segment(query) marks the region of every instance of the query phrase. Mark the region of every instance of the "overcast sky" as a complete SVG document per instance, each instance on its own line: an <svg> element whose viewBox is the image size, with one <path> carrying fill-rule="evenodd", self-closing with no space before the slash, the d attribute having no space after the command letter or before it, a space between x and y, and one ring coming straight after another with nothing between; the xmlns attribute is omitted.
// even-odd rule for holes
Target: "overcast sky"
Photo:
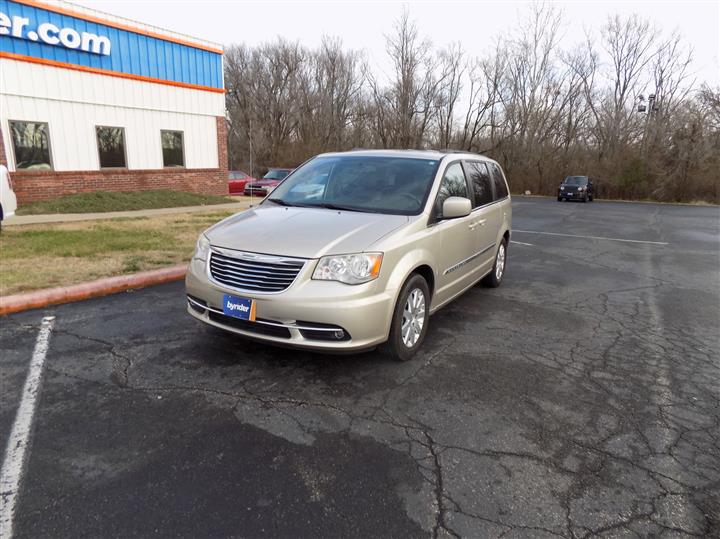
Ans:
<svg viewBox="0 0 720 539"><path fill-rule="evenodd" d="M459 40L470 55L481 55L491 47L495 37L513 28L529 10L530 3L526 1L431 2L427 1L391 2L336 0L331 2L307 1L284 2L268 0L261 2L218 0L75 0L75 3L196 37L228 45L243 42L252 45L273 40L278 34L312 47L318 45L323 34L340 37L346 47L361 50L376 69L386 70L388 65L384 55L384 35L391 31L393 22L407 5L422 34L430 38L435 46L440 47ZM720 86L720 0L692 1L594 1L576 0L554 2L564 13L563 39L571 44L582 40L586 30L596 34L609 15L619 14L625 16L637 13L651 20L667 35L676 28L694 50L694 69L699 80Z"/></svg>

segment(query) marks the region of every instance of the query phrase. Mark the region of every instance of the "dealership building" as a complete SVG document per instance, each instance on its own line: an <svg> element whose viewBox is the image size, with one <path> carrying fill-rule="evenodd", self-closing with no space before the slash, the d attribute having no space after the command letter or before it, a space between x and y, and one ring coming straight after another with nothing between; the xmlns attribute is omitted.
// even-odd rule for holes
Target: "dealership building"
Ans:
<svg viewBox="0 0 720 539"><path fill-rule="evenodd" d="M227 157L222 46L64 2L45 3L32 0L0 0L0 162L10 169L19 203L96 190L128 191L166 188L191 192L227 194Z"/></svg>

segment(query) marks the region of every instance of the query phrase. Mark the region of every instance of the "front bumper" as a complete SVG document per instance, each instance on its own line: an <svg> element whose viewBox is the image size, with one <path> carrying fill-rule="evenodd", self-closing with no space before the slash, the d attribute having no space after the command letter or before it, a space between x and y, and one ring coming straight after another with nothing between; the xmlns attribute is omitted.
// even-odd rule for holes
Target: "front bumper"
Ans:
<svg viewBox="0 0 720 539"><path fill-rule="evenodd" d="M585 198L586 194L586 192L573 192L569 193L567 192L561 191L558 193L558 197L563 198L569 200L581 200Z"/></svg>
<svg viewBox="0 0 720 539"><path fill-rule="evenodd" d="M233 289L219 284L208 277L206 260L193 259L189 265L186 277L186 289L188 297L187 311L195 318L205 323L249 338L279 345L326 351L349 352L371 348L387 340L394 306L394 292L382 289L378 281L355 286L329 281L315 281L310 278L315 264L310 260L301 271L294 283L282 293L263 294ZM241 321L224 316L222 307L224 294L255 300L257 322ZM342 339L333 340L334 331L342 330L345 334Z"/></svg>
<svg viewBox="0 0 720 539"><path fill-rule="evenodd" d="M275 188L270 186L248 186L246 185L243 192L244 192L245 196L260 196L265 197Z"/></svg>

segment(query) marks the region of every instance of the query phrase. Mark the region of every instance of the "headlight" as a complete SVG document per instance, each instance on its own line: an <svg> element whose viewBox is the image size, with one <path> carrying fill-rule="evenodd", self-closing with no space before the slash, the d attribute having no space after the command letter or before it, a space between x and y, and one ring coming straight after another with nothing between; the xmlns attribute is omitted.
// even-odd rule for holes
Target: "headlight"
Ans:
<svg viewBox="0 0 720 539"><path fill-rule="evenodd" d="M560 186L560 190L562 191L566 188L564 186Z"/></svg>
<svg viewBox="0 0 720 539"><path fill-rule="evenodd" d="M201 234L198 239L193 257L194 258L203 260L207 260L209 254L210 248L210 242L207 237L203 234Z"/></svg>
<svg viewBox="0 0 720 539"><path fill-rule="evenodd" d="M587 187L583 186L579 188L580 191L584 191L587 189L585 188Z"/></svg>
<svg viewBox="0 0 720 539"><path fill-rule="evenodd" d="M360 253L358 254L331 256L321 258L318 263L311 279L322 280L338 281L347 284L359 284L371 281L378 277L383 257L382 253Z"/></svg>

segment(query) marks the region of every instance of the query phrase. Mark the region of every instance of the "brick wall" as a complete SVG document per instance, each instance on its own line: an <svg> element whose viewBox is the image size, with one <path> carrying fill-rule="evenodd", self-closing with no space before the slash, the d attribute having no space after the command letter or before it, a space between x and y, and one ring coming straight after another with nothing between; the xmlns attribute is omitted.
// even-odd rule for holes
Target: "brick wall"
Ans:
<svg viewBox="0 0 720 539"><path fill-rule="evenodd" d="M225 117L217 117L217 132L219 168L207 169L181 169L175 168L144 170L111 169L91 171L17 171L12 174L14 189L19 205L41 200L51 199L64 195L96 191L130 191L160 189L166 189L207 194L228 195L228 172L226 126ZM0 153L0 158L6 157Z"/></svg>
<svg viewBox="0 0 720 539"><path fill-rule="evenodd" d="M225 172L226 184L227 182L228 163L229 163L228 157L227 140L227 122L225 117L218 116L216 119L216 127L218 146L218 161L220 170Z"/></svg>

